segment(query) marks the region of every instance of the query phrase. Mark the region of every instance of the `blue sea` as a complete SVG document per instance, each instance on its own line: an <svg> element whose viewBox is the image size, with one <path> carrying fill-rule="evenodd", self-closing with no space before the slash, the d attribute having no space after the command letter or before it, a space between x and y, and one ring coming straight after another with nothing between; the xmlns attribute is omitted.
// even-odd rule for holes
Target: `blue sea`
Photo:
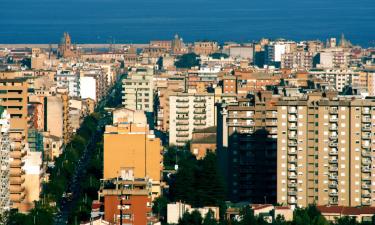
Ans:
<svg viewBox="0 0 375 225"><path fill-rule="evenodd" d="M375 0L0 0L0 43L58 43L64 31L70 32L74 43L145 43L153 39L171 39L177 33L187 41L206 39L216 40L220 42L229 41L236 41L243 42L257 40L263 37L274 38L283 38L296 40L315 39L324 40L330 36L339 37L342 33L354 43L366 46L375 46Z"/></svg>

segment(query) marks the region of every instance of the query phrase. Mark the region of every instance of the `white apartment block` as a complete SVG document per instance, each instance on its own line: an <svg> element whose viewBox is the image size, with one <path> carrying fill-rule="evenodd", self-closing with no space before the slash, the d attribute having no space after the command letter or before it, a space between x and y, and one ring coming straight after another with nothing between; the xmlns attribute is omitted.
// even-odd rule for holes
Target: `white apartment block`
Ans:
<svg viewBox="0 0 375 225"><path fill-rule="evenodd" d="M153 99L154 101L153 90L154 86L153 81L153 70L149 68L145 69L139 67L137 70L129 73L127 78L123 80L122 88L123 86L122 95L122 103L124 107L129 109L136 110L142 110L146 112L153 112Z"/></svg>
<svg viewBox="0 0 375 225"><path fill-rule="evenodd" d="M215 125L215 119L214 94L201 94L183 93L178 94L174 94L169 97L170 109L169 122L170 120L169 131L169 144L177 146L183 146L192 138L192 134L194 129L201 129Z"/></svg>
<svg viewBox="0 0 375 225"><path fill-rule="evenodd" d="M323 70L311 70L308 72L316 78L319 78L326 82L327 82L338 91L342 92L345 86L352 85L359 85L360 81L359 82L360 74L358 71L356 71L349 69L327 69Z"/></svg>
<svg viewBox="0 0 375 225"><path fill-rule="evenodd" d="M80 88L79 75L72 71L58 71L55 76L56 82L56 87L61 88L67 88L69 97L79 97L80 95Z"/></svg>

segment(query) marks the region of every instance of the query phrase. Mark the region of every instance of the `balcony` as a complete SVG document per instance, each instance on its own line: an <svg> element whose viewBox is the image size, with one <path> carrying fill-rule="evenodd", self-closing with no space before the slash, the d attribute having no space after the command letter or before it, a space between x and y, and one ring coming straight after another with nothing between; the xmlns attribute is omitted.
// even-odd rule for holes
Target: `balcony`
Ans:
<svg viewBox="0 0 375 225"><path fill-rule="evenodd" d="M196 126L205 126L206 124L206 122L204 121L195 121L194 124Z"/></svg>
<svg viewBox="0 0 375 225"><path fill-rule="evenodd" d="M180 110L182 109L178 110L177 109L176 114L188 114L189 112L189 110Z"/></svg>
<svg viewBox="0 0 375 225"><path fill-rule="evenodd" d="M297 155L297 151L294 149L289 149L288 154L291 155Z"/></svg>
<svg viewBox="0 0 375 225"><path fill-rule="evenodd" d="M365 190L370 189L371 189L371 184L369 184L363 183L361 187L363 188L361 189L367 189Z"/></svg>
<svg viewBox="0 0 375 225"><path fill-rule="evenodd" d="M338 196L338 193L336 192L331 192L330 191L329 196L334 197Z"/></svg>
<svg viewBox="0 0 375 225"><path fill-rule="evenodd" d="M371 172L371 168L367 166L362 166L362 172L367 173Z"/></svg>
<svg viewBox="0 0 375 225"><path fill-rule="evenodd" d="M332 131L337 131L338 129L338 127L336 126L333 126L329 127L329 130Z"/></svg>
<svg viewBox="0 0 375 225"><path fill-rule="evenodd" d="M204 110L194 110L194 113L197 114L206 114L206 111Z"/></svg>
<svg viewBox="0 0 375 225"><path fill-rule="evenodd" d="M362 180L365 181L371 181L371 177L369 176L362 176Z"/></svg>
<svg viewBox="0 0 375 225"><path fill-rule="evenodd" d="M189 133L187 132L179 132L175 135L178 137L189 137Z"/></svg>
<svg viewBox="0 0 375 225"><path fill-rule="evenodd" d="M362 133L362 139L366 140L371 139L371 133L369 132L364 132L366 133Z"/></svg>
<svg viewBox="0 0 375 225"><path fill-rule="evenodd" d="M189 99L187 98L180 98L176 99L176 102L181 103L188 103L189 101Z"/></svg>
<svg viewBox="0 0 375 225"><path fill-rule="evenodd" d="M289 122L297 122L297 117L292 117L291 115L288 119Z"/></svg>
<svg viewBox="0 0 375 225"><path fill-rule="evenodd" d="M288 185L288 187L294 188L297 187L297 183L293 183L289 182Z"/></svg>
<svg viewBox="0 0 375 225"><path fill-rule="evenodd" d="M189 131L189 127L188 126L184 126L182 127L177 127L176 130L179 131Z"/></svg>
<svg viewBox="0 0 375 225"><path fill-rule="evenodd" d="M362 126L362 131L371 131L371 126Z"/></svg>
<svg viewBox="0 0 375 225"><path fill-rule="evenodd" d="M189 120L189 117L183 117L179 116L175 118L178 120Z"/></svg>
<svg viewBox="0 0 375 225"><path fill-rule="evenodd" d="M362 160L362 164L365 165L371 165L371 160L363 159Z"/></svg>
<svg viewBox="0 0 375 225"><path fill-rule="evenodd" d="M196 120L205 120L206 119L206 115L195 115L194 118Z"/></svg>
<svg viewBox="0 0 375 225"><path fill-rule="evenodd" d="M189 104L178 104L177 103L176 108L189 108Z"/></svg>
<svg viewBox="0 0 375 225"><path fill-rule="evenodd" d="M288 171L293 172L297 171L296 170L296 168L295 167L292 167L288 168Z"/></svg>
<svg viewBox="0 0 375 225"><path fill-rule="evenodd" d="M332 164L337 164L338 162L338 160L336 159L329 159L329 163Z"/></svg>
<svg viewBox="0 0 375 225"><path fill-rule="evenodd" d="M338 108L330 108L329 111L330 114L338 114Z"/></svg>
<svg viewBox="0 0 375 225"><path fill-rule="evenodd" d="M337 180L338 178L338 176L336 175L329 175L329 179L332 180Z"/></svg>
<svg viewBox="0 0 375 225"><path fill-rule="evenodd" d="M206 99L204 98L196 98L195 97L194 102L199 103L206 102Z"/></svg>
<svg viewBox="0 0 375 225"><path fill-rule="evenodd" d="M362 148L365 149L370 149L371 145L370 147L370 143L362 143Z"/></svg>
<svg viewBox="0 0 375 225"><path fill-rule="evenodd" d="M365 200L362 200L362 205L365 206L370 206L371 204L371 200L369 199Z"/></svg>
<svg viewBox="0 0 375 225"><path fill-rule="evenodd" d="M297 162L297 158L295 157L289 157L288 160L288 162L292 163L296 163Z"/></svg>
<svg viewBox="0 0 375 225"><path fill-rule="evenodd" d="M337 172L338 171L338 167L329 167L329 172Z"/></svg>
<svg viewBox="0 0 375 225"><path fill-rule="evenodd" d="M288 191L288 195L291 196L296 196L297 194L297 192L295 191Z"/></svg>
<svg viewBox="0 0 375 225"><path fill-rule="evenodd" d="M291 107L288 109L288 113L291 114L297 114L297 108L295 107Z"/></svg>
<svg viewBox="0 0 375 225"><path fill-rule="evenodd" d="M367 115L371 114L370 108L366 107L363 107L362 109L362 113L363 115Z"/></svg>
<svg viewBox="0 0 375 225"><path fill-rule="evenodd" d="M206 108L206 105L204 104L194 104L194 107L197 108Z"/></svg>
<svg viewBox="0 0 375 225"><path fill-rule="evenodd" d="M329 186L329 188L337 188L338 186L338 184L336 183L330 183Z"/></svg>
<svg viewBox="0 0 375 225"><path fill-rule="evenodd" d="M295 134L290 134L288 135L289 139L297 139L297 135Z"/></svg>
<svg viewBox="0 0 375 225"><path fill-rule="evenodd" d="M337 123L338 122L338 118L336 117L331 117L330 119L329 117L329 122L333 123Z"/></svg>
<svg viewBox="0 0 375 225"><path fill-rule="evenodd" d="M291 141L289 141L288 144L289 147L296 147L297 146L297 142Z"/></svg>
<svg viewBox="0 0 375 225"><path fill-rule="evenodd" d="M371 117L362 117L362 122L365 123L371 123Z"/></svg>
<svg viewBox="0 0 375 225"><path fill-rule="evenodd" d="M289 174L288 177L290 179L297 179L297 178L296 174Z"/></svg>
<svg viewBox="0 0 375 225"><path fill-rule="evenodd" d="M338 136L336 135L330 135L329 138L331 141L336 141L338 138Z"/></svg>
<svg viewBox="0 0 375 225"><path fill-rule="evenodd" d="M362 156L365 157L371 157L371 152L369 151L362 150Z"/></svg>
<svg viewBox="0 0 375 225"><path fill-rule="evenodd" d="M336 150L333 151L332 149L329 153L329 155L333 155L334 156L338 155L338 151Z"/></svg>
<svg viewBox="0 0 375 225"><path fill-rule="evenodd" d="M361 197L362 195L362 198L371 198L371 193L362 193Z"/></svg>
<svg viewBox="0 0 375 225"><path fill-rule="evenodd" d="M291 126L287 129L292 130L297 130L297 126Z"/></svg>
<svg viewBox="0 0 375 225"><path fill-rule="evenodd" d="M338 143L336 142L330 142L329 145L329 147L337 147L338 145Z"/></svg>
<svg viewBox="0 0 375 225"><path fill-rule="evenodd" d="M180 120L182 121L178 121L177 120L176 125L180 126L183 125L181 126L188 125L189 125L189 122L185 120Z"/></svg>

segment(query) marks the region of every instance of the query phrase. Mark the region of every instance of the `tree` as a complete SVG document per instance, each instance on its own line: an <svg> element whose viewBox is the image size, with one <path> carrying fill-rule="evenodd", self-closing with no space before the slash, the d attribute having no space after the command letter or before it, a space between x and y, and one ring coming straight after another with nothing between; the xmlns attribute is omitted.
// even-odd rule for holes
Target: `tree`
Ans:
<svg viewBox="0 0 375 225"><path fill-rule="evenodd" d="M210 55L208 55L214 59L228 58L230 56L228 54L222 53L216 52L218 53L214 53Z"/></svg>
<svg viewBox="0 0 375 225"><path fill-rule="evenodd" d="M167 198L163 196L160 196L154 200L154 204L153 205L152 210L154 214L158 215L159 218L163 221L165 221L167 216L167 205L169 202Z"/></svg>
<svg viewBox="0 0 375 225"><path fill-rule="evenodd" d="M218 224L215 218L214 219L214 215L212 211L211 210L205 215L205 219L204 217L202 225L216 225Z"/></svg>
<svg viewBox="0 0 375 225"><path fill-rule="evenodd" d="M178 224L179 225L202 225L202 218L201 214L197 211L196 210L191 213L192 214L187 213L186 212L180 220Z"/></svg>
<svg viewBox="0 0 375 225"><path fill-rule="evenodd" d="M340 225L358 225L359 223L357 222L355 217L343 216L345 217L341 217L337 219L336 218L335 224Z"/></svg>
<svg viewBox="0 0 375 225"><path fill-rule="evenodd" d="M200 64L200 60L198 55L194 53L183 54L175 63L175 66L178 68L185 68L190 69L192 67L199 66Z"/></svg>

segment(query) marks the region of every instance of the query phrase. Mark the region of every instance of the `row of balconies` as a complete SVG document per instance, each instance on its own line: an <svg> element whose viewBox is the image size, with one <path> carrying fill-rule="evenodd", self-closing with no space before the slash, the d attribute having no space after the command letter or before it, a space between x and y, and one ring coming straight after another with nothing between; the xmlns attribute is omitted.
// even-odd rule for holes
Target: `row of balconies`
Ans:
<svg viewBox="0 0 375 225"><path fill-rule="evenodd" d="M178 137L189 137L189 133L185 132L180 132L175 135Z"/></svg>

